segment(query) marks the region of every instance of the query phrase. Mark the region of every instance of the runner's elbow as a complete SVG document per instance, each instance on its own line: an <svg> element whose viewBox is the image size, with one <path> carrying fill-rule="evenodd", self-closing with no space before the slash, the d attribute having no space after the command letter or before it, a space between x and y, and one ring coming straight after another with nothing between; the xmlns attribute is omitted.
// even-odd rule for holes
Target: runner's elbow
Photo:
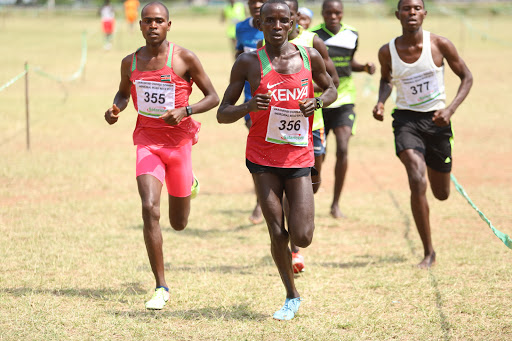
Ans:
<svg viewBox="0 0 512 341"><path fill-rule="evenodd" d="M463 82L464 80L467 84L469 88L471 88L473 84L473 77L472 73L468 69L466 73L463 78Z"/></svg>
<svg viewBox="0 0 512 341"><path fill-rule="evenodd" d="M211 104L212 106L211 107L212 109L218 106L220 102L219 96L215 93L212 96L211 94L212 99L211 97L212 104Z"/></svg>
<svg viewBox="0 0 512 341"><path fill-rule="evenodd" d="M218 123L222 124L226 124L231 123L233 122L229 119L229 115L225 114L227 113L221 112L220 109L217 113L217 119Z"/></svg>
<svg viewBox="0 0 512 341"><path fill-rule="evenodd" d="M221 124L226 123L228 122L225 122L223 115L218 112L216 118L217 116L217 122Z"/></svg>

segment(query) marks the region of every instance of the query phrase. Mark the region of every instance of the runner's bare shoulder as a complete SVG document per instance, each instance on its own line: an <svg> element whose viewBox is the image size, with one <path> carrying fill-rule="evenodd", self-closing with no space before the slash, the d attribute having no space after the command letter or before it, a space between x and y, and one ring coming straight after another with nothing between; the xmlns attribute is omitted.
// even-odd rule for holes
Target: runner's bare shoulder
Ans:
<svg viewBox="0 0 512 341"><path fill-rule="evenodd" d="M453 43L447 38L436 34L431 33L431 43L441 50L441 51L447 48L449 48L454 47Z"/></svg>
<svg viewBox="0 0 512 341"><path fill-rule="evenodd" d="M257 55L257 51L251 51L249 52L244 52L239 55L236 60L235 63L238 67L246 67L248 68L253 65L258 65L259 68L259 60Z"/></svg>
<svg viewBox="0 0 512 341"><path fill-rule="evenodd" d="M194 60L198 59L197 55L193 52L181 46L174 44L174 53L173 55L181 59L186 63L190 62Z"/></svg>

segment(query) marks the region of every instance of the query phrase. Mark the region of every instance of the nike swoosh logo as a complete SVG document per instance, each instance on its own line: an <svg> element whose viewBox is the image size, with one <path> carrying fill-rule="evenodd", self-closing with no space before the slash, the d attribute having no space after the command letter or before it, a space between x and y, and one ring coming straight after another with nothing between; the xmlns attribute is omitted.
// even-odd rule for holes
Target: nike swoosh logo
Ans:
<svg viewBox="0 0 512 341"><path fill-rule="evenodd" d="M286 81L284 81L271 85L268 83L267 84L267 88L270 89L274 88L276 86L285 82Z"/></svg>

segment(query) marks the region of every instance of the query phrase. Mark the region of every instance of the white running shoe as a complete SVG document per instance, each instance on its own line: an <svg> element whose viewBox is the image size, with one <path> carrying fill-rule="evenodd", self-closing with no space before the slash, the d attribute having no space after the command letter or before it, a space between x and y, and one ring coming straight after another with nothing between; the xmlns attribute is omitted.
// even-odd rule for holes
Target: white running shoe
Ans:
<svg viewBox="0 0 512 341"><path fill-rule="evenodd" d="M168 291L164 288L162 287L158 287L160 288L156 288L151 299L145 303L145 305L146 309L151 310L160 310L164 307L170 296Z"/></svg>

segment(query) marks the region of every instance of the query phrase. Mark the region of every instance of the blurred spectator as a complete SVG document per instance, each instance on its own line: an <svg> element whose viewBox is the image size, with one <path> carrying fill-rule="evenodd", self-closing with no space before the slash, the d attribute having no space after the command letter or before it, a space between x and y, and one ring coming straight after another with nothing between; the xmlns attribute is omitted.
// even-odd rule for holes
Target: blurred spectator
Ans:
<svg viewBox="0 0 512 341"><path fill-rule="evenodd" d="M138 13L140 4L139 0L126 0L124 3L125 17L130 27L130 30L133 31L133 28L136 21L138 17Z"/></svg>
<svg viewBox="0 0 512 341"><path fill-rule="evenodd" d="M313 16L313 11L308 8L304 7L300 7L298 10L299 17L298 22L298 24L307 30L311 24Z"/></svg>
<svg viewBox="0 0 512 341"><path fill-rule="evenodd" d="M99 13L101 17L102 24L102 28L105 35L105 41L104 48L107 50L111 49L112 45L112 36L114 31L115 17L115 12L111 4L110 5L110 0L105 0L103 6L100 8Z"/></svg>
<svg viewBox="0 0 512 341"><path fill-rule="evenodd" d="M243 3L237 2L234 0L228 0L228 4L225 5L221 14L221 22L227 22L226 34L231 43L234 50L236 46L236 24L246 18L245 7Z"/></svg>

